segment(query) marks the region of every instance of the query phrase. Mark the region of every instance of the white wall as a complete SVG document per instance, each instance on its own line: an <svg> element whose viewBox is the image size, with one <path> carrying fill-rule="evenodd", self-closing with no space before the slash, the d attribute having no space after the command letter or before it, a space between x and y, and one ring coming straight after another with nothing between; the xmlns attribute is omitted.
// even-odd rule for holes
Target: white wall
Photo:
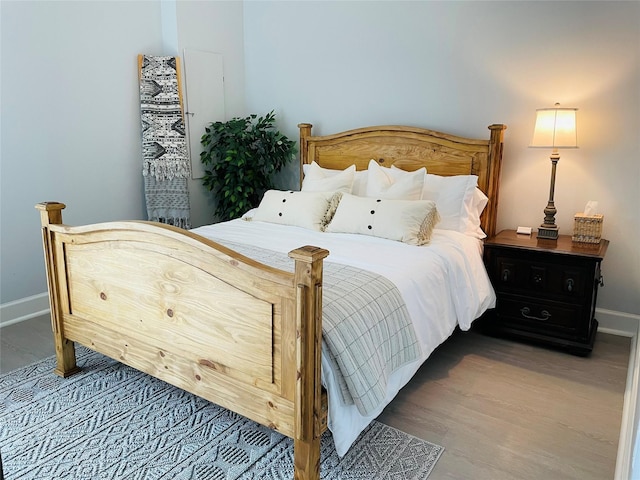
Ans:
<svg viewBox="0 0 640 480"><path fill-rule="evenodd" d="M79 224L120 219L143 219L146 215L143 193L137 54L173 55L165 50L177 33L166 25L171 12L161 8L160 0L116 2L106 0L87 2L65 1L46 1L0 2L1 32L1 94L0 235L0 305L46 292L38 212L33 208L37 202L53 200L65 202L64 223ZM231 113L241 112L244 104L244 70L241 2L179 2L177 31L185 47L207 47L225 54L228 89L225 99ZM196 193L192 202L200 218L205 215L199 184L189 185Z"/></svg>
<svg viewBox="0 0 640 480"><path fill-rule="evenodd" d="M1 246L0 291L2 303L46 291L38 211L33 208L37 202L55 200L69 205L64 214L67 223L77 224L123 218L142 218L144 213L143 192L140 178L141 156L137 66L137 53L158 52L161 38L158 4L145 2L33 2L1 2L1 36L2 50L1 81L2 140L1 147L1 215L0 222Z"/></svg>
<svg viewBox="0 0 640 480"><path fill-rule="evenodd" d="M182 55L184 49L202 50L222 54L223 58L225 110L226 119L245 115L244 106L244 85L243 2L236 1L224 2L218 1L208 2L179 0L177 5L178 42L179 50L177 54ZM214 219L215 204L212 193L202 186L202 179L196 179L189 182L191 209L191 221L193 227L211 223ZM192 154L198 162L201 149L200 145L192 146Z"/></svg>
<svg viewBox="0 0 640 480"><path fill-rule="evenodd" d="M498 224L502 228L540 224L548 193L550 164L545 151L528 148L536 109L556 102L579 108L579 149L562 152L556 187L557 221L563 233L571 233L573 216L590 199L598 200L605 215L604 234L612 242L604 264L605 286L600 293L599 307L640 315L640 255L636 239L640 237L640 168L639 9L639 2L213 2L180 1L176 3L178 47L208 49L224 55L226 117L276 110L279 127L292 138L297 138L296 123L309 120L320 134L379 123L412 124L469 136L486 137L488 123L500 122L508 124ZM68 204L64 221L73 224L123 218L145 218L140 165L140 141L136 57L137 53L163 54L164 35L160 2L65 2L0 2L2 53L0 227L0 304L41 293L46 290L35 202L55 199ZM213 204L198 180L190 183L194 225L207 222ZM297 166L292 166L280 179L281 186L297 185Z"/></svg>
<svg viewBox="0 0 640 480"><path fill-rule="evenodd" d="M276 110L281 129L296 139L298 122L311 121L319 134L372 124L395 123L418 125L464 135L486 137L488 123L508 123L498 226L538 225L547 199L550 165L545 151L528 149L536 109L557 102L579 108L579 149L561 153L556 189L557 221L563 233L571 233L573 215L590 199L598 200L605 215L604 235L612 241L604 266L606 285L600 293L600 307L639 315L640 311L640 252L636 246L639 237L640 145L639 2L245 2L180 2L175 3L179 53L184 48L206 49L224 54L226 117ZM137 53L164 54L167 30L159 2L1 2L2 39L1 254L0 304L45 291L35 202L54 199L70 204L64 217L70 224L145 216L140 169L140 141L136 60ZM198 180L190 183L195 225L206 222L212 203ZM281 183L295 188L298 168L293 166L281 177Z"/></svg>
<svg viewBox="0 0 640 480"><path fill-rule="evenodd" d="M548 152L529 148L537 108L552 106L555 102L579 108L579 149L561 152L556 184L557 222L562 233L572 233L574 213L582 211L587 200L598 200L605 216L604 234L611 242L603 267L606 285L599 293L599 307L640 315L640 252L637 246L640 235L640 142L640 2L321 2L246 2L244 6L246 98L247 109L260 114L275 108L284 133L297 139L297 122L312 122L315 134L329 134L345 129L377 124L407 124L487 139L489 123L507 123L498 228L540 225L548 198L551 166ZM297 166L292 166L283 178L294 188L297 180Z"/></svg>

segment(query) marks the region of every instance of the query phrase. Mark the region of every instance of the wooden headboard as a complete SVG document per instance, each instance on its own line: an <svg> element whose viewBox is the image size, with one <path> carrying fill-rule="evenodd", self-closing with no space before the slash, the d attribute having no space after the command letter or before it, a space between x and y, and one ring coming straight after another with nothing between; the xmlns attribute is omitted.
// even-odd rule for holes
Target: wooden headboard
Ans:
<svg viewBox="0 0 640 480"><path fill-rule="evenodd" d="M416 127L402 126L377 126L361 128L324 136L315 136L311 134L312 124L302 123L298 125L300 132L300 157L301 167L314 161L324 168L343 169L355 163L357 170L366 170L370 160L375 159L383 166L388 167L392 165L405 170L412 171L425 166L428 173L446 176L474 174L478 176L478 186L488 196L489 201L481 217L481 225L486 234L490 237L496 233L497 211L504 131L507 127L502 124L489 125L490 135L488 140L470 139ZM300 183L304 173L300 168Z"/></svg>

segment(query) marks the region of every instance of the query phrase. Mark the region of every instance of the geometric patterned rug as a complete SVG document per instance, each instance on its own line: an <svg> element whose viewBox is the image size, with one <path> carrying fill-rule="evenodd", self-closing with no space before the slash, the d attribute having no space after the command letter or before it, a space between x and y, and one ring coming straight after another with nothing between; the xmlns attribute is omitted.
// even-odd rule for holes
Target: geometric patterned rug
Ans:
<svg viewBox="0 0 640 480"><path fill-rule="evenodd" d="M287 437L198 397L83 347L76 347L76 357L80 372L66 379L53 375L54 357L0 376L0 452L6 480L115 479L178 479L182 480L293 479L293 442ZM347 480L425 480L445 449L375 421L361 435L344 457L338 458L329 431L322 436L321 478Z"/></svg>

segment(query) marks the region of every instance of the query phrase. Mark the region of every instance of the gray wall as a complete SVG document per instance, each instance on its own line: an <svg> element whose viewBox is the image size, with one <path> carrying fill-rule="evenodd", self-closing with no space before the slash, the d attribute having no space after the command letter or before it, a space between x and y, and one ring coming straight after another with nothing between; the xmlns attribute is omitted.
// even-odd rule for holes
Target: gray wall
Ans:
<svg viewBox="0 0 640 480"><path fill-rule="evenodd" d="M507 123L498 228L536 227L542 222L549 192L551 151L529 148L537 109L558 103L578 108L579 149L562 151L557 173L555 202L558 210L556 220L562 233L572 234L574 213L581 212L588 200L598 200L604 217L604 236L612 241L604 265L606 287L600 290L599 307L616 311L640 315L640 217L638 213L640 205L640 2L303 2L248 2L244 3L246 102L248 110L263 112L275 108L289 136L297 136L296 123L311 122L317 135L374 124L407 124L486 139L490 123ZM297 165L286 176L290 186L296 185Z"/></svg>
<svg viewBox="0 0 640 480"><path fill-rule="evenodd" d="M46 292L38 213L33 206L40 201L56 200L68 204L63 216L66 224L78 224L121 219L144 219L146 214L143 193L137 60L137 54L170 55L178 53L167 51L167 45L174 45L176 18L179 47L207 49L224 55L229 88L225 90L225 102L231 115L243 114L244 100L242 2L179 2L177 6L161 9L160 1L79 1L4 1L0 2L1 32L1 110L0 219L0 305ZM199 181L190 184L196 223L211 217Z"/></svg>
<svg viewBox="0 0 640 480"><path fill-rule="evenodd" d="M62 201L70 206L65 213L67 222L76 224L128 217L142 218L144 210L139 174L141 170L139 111L137 103L137 53L159 51L161 36L158 4L131 2L114 4L107 2L3 2L1 6L2 63L1 68L2 103L1 184L1 276L0 291L2 303L46 291L38 216L33 206L38 202L48 200Z"/></svg>
<svg viewBox="0 0 640 480"><path fill-rule="evenodd" d="M218 1L208 2L179 0L177 4L178 48L177 54L182 55L184 49L202 50L222 54L223 58L225 101L225 114L228 119L238 116L244 116L244 91L245 87L243 35L243 2L224 2ZM203 187L201 179L189 181L192 226L197 226L213 223L215 204L211 193ZM200 151L200 145L192 146L192 154L197 162Z"/></svg>
<svg viewBox="0 0 640 480"><path fill-rule="evenodd" d="M640 189L640 100L639 96L640 2L176 2L177 48L200 48L224 54L226 117L276 110L280 127L293 138L297 138L297 122L310 121L319 134L374 124L409 124L483 138L490 122L508 123L498 224L502 228L540 224L547 199L550 169L547 151L528 148L536 109L558 102L579 108L579 149L562 152L556 187L557 221L563 233L571 233L573 216L589 200L598 200L605 216L604 235L612 241L604 266L606 287L600 291L600 308L640 315L639 193ZM127 218L144 218L140 152L136 54L167 54L167 18L159 2L1 2L2 42L2 113L0 243L1 253L0 304L42 293L46 290L35 202L57 199L68 204L64 221L73 224ZM196 181L190 183L195 225L206 222L212 205L206 193ZM296 186L297 166L292 166L278 181L283 186Z"/></svg>

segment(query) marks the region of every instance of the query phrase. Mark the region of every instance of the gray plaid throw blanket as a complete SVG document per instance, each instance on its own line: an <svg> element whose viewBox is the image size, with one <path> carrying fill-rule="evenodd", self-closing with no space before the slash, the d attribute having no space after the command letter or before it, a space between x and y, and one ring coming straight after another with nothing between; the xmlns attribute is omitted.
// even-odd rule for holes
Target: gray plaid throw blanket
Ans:
<svg viewBox="0 0 640 480"><path fill-rule="evenodd" d="M420 347L405 304L396 286L383 276L354 267L325 261L323 273L323 351L337 371L344 404L355 404L362 415L369 415L385 400L387 382L391 374L400 367L419 358ZM286 271L293 271L293 262L286 254L237 243L215 240L240 253L265 264Z"/></svg>

